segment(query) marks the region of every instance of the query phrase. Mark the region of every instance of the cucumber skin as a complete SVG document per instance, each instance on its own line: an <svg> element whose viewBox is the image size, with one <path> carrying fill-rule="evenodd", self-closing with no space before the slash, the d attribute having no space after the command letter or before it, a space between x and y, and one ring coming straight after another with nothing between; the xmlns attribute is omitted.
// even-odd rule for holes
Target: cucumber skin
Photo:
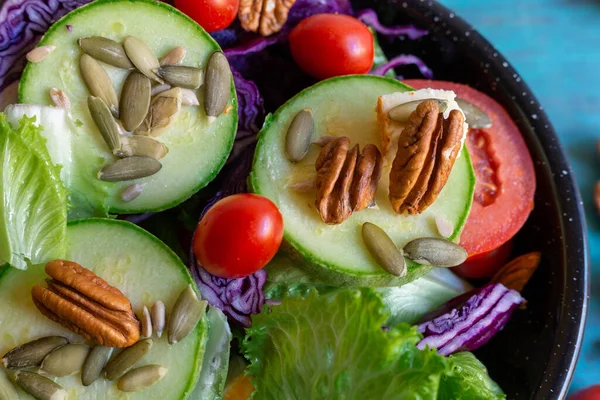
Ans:
<svg viewBox="0 0 600 400"><path fill-rule="evenodd" d="M131 214L155 212L159 212L174 208L190 198L213 181L225 165L228 158L233 148L237 131L238 121L238 108L237 93L235 87L235 83L232 75L231 82L230 99L233 108L228 112L233 115L232 125L236 127L232 132L226 147L226 151L221 160L205 178L189 191L176 200L158 207L129 209L116 207L110 207L109 214ZM54 31L64 27L72 16L80 13L96 6L108 3L120 3L124 2L137 3L149 3L164 9L169 12L177 16L188 20L193 23L201 34L213 42L218 51L223 51L218 44L207 32L188 16L169 4L160 1L148 0L96 0L73 10L66 14L53 24L42 37L36 46L43 46ZM18 103L24 103L24 91L25 83L28 78L31 63L27 62L22 74L18 89Z"/></svg>
<svg viewBox="0 0 600 400"><path fill-rule="evenodd" d="M345 271L341 273L335 265L324 262L300 245L288 232L284 230L284 239L279 250L298 266L319 277L319 280L334 286L343 287L382 287L401 286L417 279L429 272L432 267L418 264L407 259L407 274L404 278L394 277L387 273L383 272L377 275L373 274L351 274ZM469 195L471 202L465 210L459 221L460 230L456 230L449 239L454 241L458 239L469 214L475 189L475 173L472 166L471 158L465 145L460 156L467 158L468 163L471 167L469 171ZM249 192L261 194L259 178L254 170L262 167L257 163L258 157L254 156L252 170L248 178ZM258 140L255 155L259 154L261 146L264 142L263 138L273 122L273 114L268 114L262 128L258 135ZM357 75L349 75L327 79L318 83L309 88L314 88L332 81L350 79ZM378 79L384 79L407 90L416 90L393 78L381 77L374 77ZM289 102L303 95L306 89L289 100ZM280 109L286 106L282 105Z"/></svg>

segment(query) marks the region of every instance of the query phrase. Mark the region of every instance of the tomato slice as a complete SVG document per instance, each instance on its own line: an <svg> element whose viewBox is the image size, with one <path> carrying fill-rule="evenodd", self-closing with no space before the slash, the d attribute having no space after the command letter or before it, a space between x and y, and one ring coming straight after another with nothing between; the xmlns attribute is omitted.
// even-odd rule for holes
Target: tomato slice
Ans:
<svg viewBox="0 0 600 400"><path fill-rule="evenodd" d="M407 80L403 82L416 89L428 88L452 90L461 98L476 105L488 114L492 121L492 127L488 129L470 129L466 143L472 159L477 181L472 209L462 234L460 243L471 256L489 252L497 248L514 236L524 224L533 208L536 183L533 161L521 133L504 108L489 96L466 85L443 81L417 80Z"/></svg>
<svg viewBox="0 0 600 400"><path fill-rule="evenodd" d="M470 257L462 264L456 267L452 268L452 271L465 278L472 279L476 279L491 278L501 267L507 263L511 255L513 247L513 243L510 239L509 241L495 249L488 252L475 255Z"/></svg>

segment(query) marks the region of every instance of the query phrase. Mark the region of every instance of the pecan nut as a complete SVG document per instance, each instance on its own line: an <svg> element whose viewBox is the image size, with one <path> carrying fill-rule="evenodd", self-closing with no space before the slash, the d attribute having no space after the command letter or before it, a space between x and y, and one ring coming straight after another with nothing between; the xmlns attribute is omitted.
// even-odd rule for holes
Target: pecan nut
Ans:
<svg viewBox="0 0 600 400"><path fill-rule="evenodd" d="M434 202L445 185L461 148L461 140L463 135L464 117L459 110L451 110L448 119L444 119L436 101L428 100L422 102L410 116L408 122L399 139L397 152L390 171L389 198L393 208L398 213L407 212L411 214L421 213Z"/></svg>
<svg viewBox="0 0 600 400"><path fill-rule="evenodd" d="M296 0L241 0L238 15L242 28L248 31L257 32L263 36L268 36L280 31L287 20L289 11L294 4Z"/></svg>
<svg viewBox="0 0 600 400"><path fill-rule="evenodd" d="M346 137L341 137L331 141L323 147L316 161L315 167L317 172L316 183L317 194L315 204L323 221L328 224L339 224L349 218L353 212L366 208L373 201L382 170L382 158L377 146L367 144L361 154L358 144L350 150L350 140Z"/></svg>
<svg viewBox="0 0 600 400"><path fill-rule="evenodd" d="M125 295L89 270L74 262L59 260L55 260L46 264L45 271L52 279L46 280L48 288L36 284L32 289L32 296L34 304L42 314L72 331L100 345L111 347L127 347L138 341L140 337L140 324L134 313L130 302Z"/></svg>

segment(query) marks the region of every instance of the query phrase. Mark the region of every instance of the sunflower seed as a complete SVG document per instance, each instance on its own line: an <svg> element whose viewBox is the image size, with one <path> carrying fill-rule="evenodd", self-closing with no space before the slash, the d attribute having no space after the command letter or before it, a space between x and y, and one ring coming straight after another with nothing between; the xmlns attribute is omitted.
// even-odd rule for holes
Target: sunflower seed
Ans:
<svg viewBox="0 0 600 400"><path fill-rule="evenodd" d="M143 390L153 385L162 379L168 372L167 368L159 365L147 365L130 371L120 379L117 385L118 389L125 392L135 392Z"/></svg>
<svg viewBox="0 0 600 400"><path fill-rule="evenodd" d="M126 69L133 69L134 66L129 59L126 54L122 44L107 38L98 36L92 36L79 39L78 44L83 51L92 57L98 60L119 68Z"/></svg>
<svg viewBox="0 0 600 400"><path fill-rule="evenodd" d="M149 137L143 136L122 137L122 142L121 149L115 153L120 158L135 156L150 157L158 160L164 157L168 152L167 146L160 142Z"/></svg>
<svg viewBox="0 0 600 400"><path fill-rule="evenodd" d="M182 98L181 88L174 88L158 94L151 102L149 111L146 117L142 123L134 132L135 135L158 136L166 130L171 123L176 117L181 108Z"/></svg>
<svg viewBox="0 0 600 400"><path fill-rule="evenodd" d="M190 89L181 89L182 97L182 106L198 106L199 102L197 97L196 92Z"/></svg>
<svg viewBox="0 0 600 400"><path fill-rule="evenodd" d="M83 366L82 373L82 384L85 386L89 386L100 377L101 373L109 359L113 350L113 348L97 345L90 352Z"/></svg>
<svg viewBox="0 0 600 400"><path fill-rule="evenodd" d="M316 190L315 180L305 180L307 181L303 181L295 183L289 186L289 189L300 193L307 193Z"/></svg>
<svg viewBox="0 0 600 400"><path fill-rule="evenodd" d="M452 267L463 263L466 259L468 255L464 248L448 240L436 238L420 238L409 242L404 248L404 254L410 259L420 264L427 265L431 265L437 267Z"/></svg>
<svg viewBox="0 0 600 400"><path fill-rule="evenodd" d="M205 315L207 304L205 300L199 300L195 292L189 284L180 294L173 308L168 324L168 340L170 344L175 344L182 340L192 331L203 316Z"/></svg>
<svg viewBox="0 0 600 400"><path fill-rule="evenodd" d="M118 98L110 78L102 66L93 58L87 54L83 54L80 59L80 68L83 79L91 95L102 99L109 108L112 114L118 119Z"/></svg>
<svg viewBox="0 0 600 400"><path fill-rule="evenodd" d="M120 133L121 131L117 122L111 113L108 107L102 99L94 96L88 96L88 107L93 120L110 150L114 153L120 149L121 147Z"/></svg>
<svg viewBox="0 0 600 400"><path fill-rule="evenodd" d="M14 376L15 382L26 392L39 400L67 400L68 392L59 385L47 378L33 372L17 371Z"/></svg>
<svg viewBox="0 0 600 400"><path fill-rule="evenodd" d="M308 151L313 140L314 129L314 125L311 108L305 108L296 114L288 129L286 137L286 154L290 162L296 163L304 159Z"/></svg>
<svg viewBox="0 0 600 400"><path fill-rule="evenodd" d="M69 376L81 371L90 349L86 344L68 344L58 348L46 356L41 364L40 371L48 375L59 377Z"/></svg>
<svg viewBox="0 0 600 400"><path fill-rule="evenodd" d="M151 307L151 313L152 325L155 332L158 338L161 338L163 331L165 327L166 313L165 305L162 301L158 301Z"/></svg>
<svg viewBox="0 0 600 400"><path fill-rule="evenodd" d="M204 105L209 124L213 123L219 115L223 113L229 101L231 86L231 73L228 61L222 52L216 52L211 55L208 61L206 72L205 86L205 94Z"/></svg>
<svg viewBox="0 0 600 400"><path fill-rule="evenodd" d="M417 106L422 102L426 100L432 100L438 103L439 112L443 112L447 109L448 105L447 101L439 99L421 99L423 100L408 101L410 102L403 103L392 108L388 113L388 118L396 122L404 123L408 120L411 113L416 110Z"/></svg>
<svg viewBox="0 0 600 400"><path fill-rule="evenodd" d="M159 94L172 88L172 86L168 84L160 84L152 87L151 94L152 98L153 97Z"/></svg>
<svg viewBox="0 0 600 400"><path fill-rule="evenodd" d="M174 48L167 53L161 58L159 62L161 66L171 65L175 65L181 62L184 58L186 54L186 51L184 47L179 46Z"/></svg>
<svg viewBox="0 0 600 400"><path fill-rule="evenodd" d="M162 167L161 162L149 157L144 157L135 156L121 159L101 169L98 174L98 179L110 182L116 182L134 180L150 176L156 174Z"/></svg>
<svg viewBox="0 0 600 400"><path fill-rule="evenodd" d="M120 105L120 118L124 128L128 131L134 131L142 123L148 112L150 106L151 96L151 81L141 73L135 71L130 73L124 83L121 94Z"/></svg>
<svg viewBox="0 0 600 400"><path fill-rule="evenodd" d="M41 46L33 49L26 54L26 59L31 62L34 63L40 62L53 52L56 48L56 46Z"/></svg>
<svg viewBox="0 0 600 400"><path fill-rule="evenodd" d="M476 106L472 103L460 98L456 98L456 101L463 112L465 116L465 119L470 128L477 129L481 129L490 128L492 125L492 121L488 114L486 113L480 108Z"/></svg>
<svg viewBox="0 0 600 400"><path fill-rule="evenodd" d="M338 138L334 136L320 136L313 141L313 143L321 147L325 147L327 144L336 139Z"/></svg>
<svg viewBox="0 0 600 400"><path fill-rule="evenodd" d="M151 350L153 343L152 339L148 338L139 341L132 346L125 349L108 362L104 370L106 379L111 380L118 379L131 370L135 364L146 356Z"/></svg>
<svg viewBox="0 0 600 400"><path fill-rule="evenodd" d="M140 196L143 191L144 185L137 183L132 185L131 185L126 188L121 192L120 197L123 202L130 202L134 200L138 197Z"/></svg>
<svg viewBox="0 0 600 400"><path fill-rule="evenodd" d="M60 108L70 109L71 105L70 99L69 98L62 90L55 88L51 88L49 92L50 96L51 99L56 106Z"/></svg>
<svg viewBox="0 0 600 400"><path fill-rule="evenodd" d="M443 238L448 238L452 235L454 231L454 227L452 223L447 220L447 219L440 215L436 215L434 218L438 232Z"/></svg>
<svg viewBox="0 0 600 400"><path fill-rule="evenodd" d="M58 347L68 344L69 342L66 338L59 336L48 336L24 344L13 349L4 355L2 359L5 368L10 369L22 369L32 367L39 365L48 354Z"/></svg>
<svg viewBox="0 0 600 400"><path fill-rule="evenodd" d="M382 268L391 274L402 277L407 273L406 263L401 251L397 247L385 231L376 225L367 222L362 225L362 235L363 241L369 252Z"/></svg>
<svg viewBox="0 0 600 400"><path fill-rule="evenodd" d="M126 53L133 65L143 74L147 77L162 84L164 81L152 71L160 68L159 62L152 50L145 41L133 36L127 36L123 42L123 46Z"/></svg>
<svg viewBox="0 0 600 400"><path fill-rule="evenodd" d="M141 321L141 333L142 337L148 338L152 337L152 324L150 314L148 308L144 305Z"/></svg>
<svg viewBox="0 0 600 400"><path fill-rule="evenodd" d="M171 85L191 89L197 89L203 84L203 70L197 68L186 66L175 66L171 65L162 67L153 71Z"/></svg>

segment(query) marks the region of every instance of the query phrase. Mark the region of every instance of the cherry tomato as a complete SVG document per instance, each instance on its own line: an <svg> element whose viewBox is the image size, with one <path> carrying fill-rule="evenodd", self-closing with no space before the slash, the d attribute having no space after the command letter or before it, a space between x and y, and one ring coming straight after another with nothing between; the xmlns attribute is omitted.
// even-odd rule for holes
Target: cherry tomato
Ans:
<svg viewBox="0 0 600 400"><path fill-rule="evenodd" d="M374 38L367 26L357 19L346 15L336 14L317 14L305 19L294 28L289 36L291 52L297 64L307 73L318 79L325 79L335 76L353 74L363 74L369 72L373 63L374 55Z"/></svg>
<svg viewBox="0 0 600 400"><path fill-rule="evenodd" d="M571 396L569 396L569 400L600 400L600 384L597 384L584 389L578 391Z"/></svg>
<svg viewBox="0 0 600 400"><path fill-rule="evenodd" d="M492 127L488 129L470 129L466 143L473 162L477 182L473 204L471 211L461 237L460 243L467 251L470 256L487 253L497 248L510 239L518 232L526 221L533 207L536 182L533 161L519 129L502 106L490 97L466 85L443 81L407 80L406 84L415 88L431 88L452 90L460 97L474 104L486 112L492 120Z"/></svg>
<svg viewBox="0 0 600 400"><path fill-rule="evenodd" d="M276 205L270 200L262 196L251 194L239 194L224 198L211 207L200 221L194 236L194 252L200 264L213 275L225 278L240 278L251 274L264 267L275 255L281 243L283 236L283 218Z"/></svg>
<svg viewBox="0 0 600 400"><path fill-rule="evenodd" d="M208 32L214 32L226 28L233 22L237 15L239 7L239 0L175 0L175 6L181 11L193 19Z"/></svg>
<svg viewBox="0 0 600 400"><path fill-rule="evenodd" d="M497 270L508 262L512 252L513 245L512 241L508 241L499 247L486 253L476 255L470 257L462 264L453 268L453 271L464 278L475 279L490 278L495 274Z"/></svg>

